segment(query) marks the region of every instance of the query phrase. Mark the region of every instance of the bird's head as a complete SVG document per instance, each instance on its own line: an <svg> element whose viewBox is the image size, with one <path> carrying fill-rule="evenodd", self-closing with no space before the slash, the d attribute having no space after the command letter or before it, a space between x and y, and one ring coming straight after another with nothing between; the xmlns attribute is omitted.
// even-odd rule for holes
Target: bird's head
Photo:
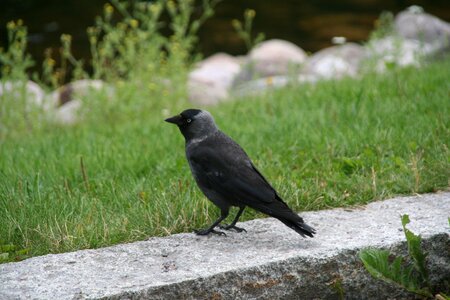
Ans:
<svg viewBox="0 0 450 300"><path fill-rule="evenodd" d="M178 126L181 132L187 141L194 139L202 139L210 135L215 133L218 129L211 114L207 110L191 109L187 109L182 112L178 115L165 119L166 122L172 123Z"/></svg>

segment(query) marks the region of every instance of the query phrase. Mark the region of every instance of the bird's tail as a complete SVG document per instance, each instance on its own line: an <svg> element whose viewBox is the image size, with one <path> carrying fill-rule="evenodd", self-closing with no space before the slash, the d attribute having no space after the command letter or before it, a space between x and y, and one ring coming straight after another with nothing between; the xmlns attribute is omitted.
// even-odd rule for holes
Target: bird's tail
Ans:
<svg viewBox="0 0 450 300"><path fill-rule="evenodd" d="M278 218L280 221L298 233L303 237L308 236L313 238L315 233L316 235L316 230L312 227L308 225L299 217L296 221L292 221L285 218Z"/></svg>

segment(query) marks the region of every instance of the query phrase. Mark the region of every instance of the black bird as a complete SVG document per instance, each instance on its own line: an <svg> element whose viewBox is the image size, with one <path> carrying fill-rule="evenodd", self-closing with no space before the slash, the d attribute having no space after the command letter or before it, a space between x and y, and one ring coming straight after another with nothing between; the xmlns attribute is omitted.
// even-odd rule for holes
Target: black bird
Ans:
<svg viewBox="0 0 450 300"><path fill-rule="evenodd" d="M224 235L224 232L213 229L228 216L230 207L235 206L240 208L235 218L231 224L219 227L226 230L234 229L239 232L246 231L236 226L237 221L247 206L276 218L302 236L314 237L315 229L305 224L302 218L292 211L263 176L256 168L244 150L228 136L218 129L211 114L205 110L187 109L180 114L164 120L177 125L185 138L185 143L186 156L193 175L200 189L221 211L221 215L209 228L195 231L199 235L205 235L212 233Z"/></svg>

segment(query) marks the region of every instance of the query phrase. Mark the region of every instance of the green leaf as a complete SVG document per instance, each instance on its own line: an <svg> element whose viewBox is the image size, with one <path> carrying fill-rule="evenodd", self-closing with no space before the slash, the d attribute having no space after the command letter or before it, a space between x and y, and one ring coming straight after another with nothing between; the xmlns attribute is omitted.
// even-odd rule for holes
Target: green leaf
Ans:
<svg viewBox="0 0 450 300"><path fill-rule="evenodd" d="M391 255L387 250L371 249L363 249L359 255L367 271L375 278L380 279L389 283L395 284L400 286L411 292L424 296L432 296L427 289L421 288L421 280L418 276L413 266L409 265L403 265L403 257L395 257L391 263Z"/></svg>
<svg viewBox="0 0 450 300"><path fill-rule="evenodd" d="M31 249L24 248L26 249L22 249L15 252L15 255L20 256L24 256L29 254L30 250Z"/></svg>
<svg viewBox="0 0 450 300"><path fill-rule="evenodd" d="M15 250L17 248L12 244L7 244L3 245L0 245L0 253L5 252L11 252Z"/></svg>
<svg viewBox="0 0 450 300"><path fill-rule="evenodd" d="M421 246L421 239L420 235L416 235L408 229L407 230L406 225L410 223L409 216L406 214L402 216L402 224L406 239L407 239L408 249L409 254L412 258L414 262L414 267L419 273L423 282L429 287L428 272L426 268L426 258L427 254L422 251Z"/></svg>
<svg viewBox="0 0 450 300"><path fill-rule="evenodd" d="M344 157L340 158L340 167L343 173L348 176L352 175L354 172L362 168L363 165L360 159L358 158L352 157L354 158L348 157Z"/></svg>

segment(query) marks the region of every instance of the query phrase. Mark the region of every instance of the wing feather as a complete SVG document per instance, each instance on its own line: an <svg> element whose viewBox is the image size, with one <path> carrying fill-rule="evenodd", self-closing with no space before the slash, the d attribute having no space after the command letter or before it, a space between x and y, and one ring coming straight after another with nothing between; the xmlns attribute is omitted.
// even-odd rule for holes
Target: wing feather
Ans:
<svg viewBox="0 0 450 300"><path fill-rule="evenodd" d="M214 189L230 200L234 199L242 202L248 205L252 202L257 201L269 203L276 199L276 192L262 175L255 168L248 157L242 149L236 153L236 149L233 151L226 151L222 148L220 153L214 152L212 147L198 147L190 156L190 161L196 178L200 184Z"/></svg>

